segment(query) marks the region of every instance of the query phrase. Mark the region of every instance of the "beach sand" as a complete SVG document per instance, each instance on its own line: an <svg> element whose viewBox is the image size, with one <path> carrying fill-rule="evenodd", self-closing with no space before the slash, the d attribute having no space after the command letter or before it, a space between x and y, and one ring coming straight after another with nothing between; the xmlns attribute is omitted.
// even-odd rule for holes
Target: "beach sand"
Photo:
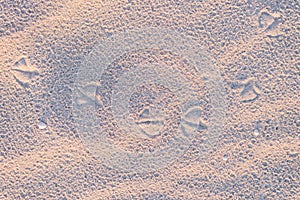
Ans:
<svg viewBox="0 0 300 200"><path fill-rule="evenodd" d="M48 1L33 0L21 2L0 0L0 199L82 199L87 200L166 199L170 200L231 199L300 199L300 137L300 114L299 15L300 6L297 0L279 1L235 1L153 0L138 1L134 0L98 1L88 0Z"/></svg>

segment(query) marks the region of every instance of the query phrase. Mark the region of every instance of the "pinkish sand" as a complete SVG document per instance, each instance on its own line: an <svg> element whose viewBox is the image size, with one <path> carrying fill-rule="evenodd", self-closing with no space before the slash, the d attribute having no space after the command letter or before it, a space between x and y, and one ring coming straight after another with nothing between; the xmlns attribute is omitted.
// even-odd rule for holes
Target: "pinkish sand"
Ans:
<svg viewBox="0 0 300 200"><path fill-rule="evenodd" d="M300 117L299 14L300 6L298 1L236 1L154 0L138 1L134 0L100 1L49 1L32 0L28 1L0 1L0 200L25 199L67 199L102 200L110 199L121 200L134 199L165 200L238 199L286 199L295 200L300 199L300 137Z"/></svg>

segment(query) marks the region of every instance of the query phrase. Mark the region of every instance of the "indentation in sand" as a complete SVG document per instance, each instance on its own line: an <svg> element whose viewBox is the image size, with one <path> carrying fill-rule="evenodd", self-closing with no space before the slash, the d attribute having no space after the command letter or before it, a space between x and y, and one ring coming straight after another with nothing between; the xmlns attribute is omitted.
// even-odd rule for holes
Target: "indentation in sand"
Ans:
<svg viewBox="0 0 300 200"><path fill-rule="evenodd" d="M37 68L31 65L30 65L29 61L26 57L22 57L17 61L16 61L11 69L11 71L15 79L20 85L24 87L28 87L30 83L36 75L40 74L39 73Z"/></svg>

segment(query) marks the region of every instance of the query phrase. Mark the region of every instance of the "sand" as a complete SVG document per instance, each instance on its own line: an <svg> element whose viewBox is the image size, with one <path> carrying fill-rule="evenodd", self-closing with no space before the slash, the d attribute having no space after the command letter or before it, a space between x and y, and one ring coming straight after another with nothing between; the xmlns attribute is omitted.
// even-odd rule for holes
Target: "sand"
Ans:
<svg viewBox="0 0 300 200"><path fill-rule="evenodd" d="M300 154L299 47L299 14L300 6L298 1L237 1L149 0L143 1L129 0L103 1L61 0L49 1L32 0L24 2L0 1L0 199L72 199L95 200L116 199L185 200L214 199L288 199L295 200L300 198Z"/></svg>

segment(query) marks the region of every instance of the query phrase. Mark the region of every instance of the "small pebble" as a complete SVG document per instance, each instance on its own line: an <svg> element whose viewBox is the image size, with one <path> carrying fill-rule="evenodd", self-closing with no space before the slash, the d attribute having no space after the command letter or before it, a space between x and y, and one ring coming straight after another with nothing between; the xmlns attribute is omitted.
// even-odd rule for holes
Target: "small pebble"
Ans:
<svg viewBox="0 0 300 200"><path fill-rule="evenodd" d="M39 122L38 125L37 125L40 130L42 130L47 128L47 124L46 124L43 122Z"/></svg>
<svg viewBox="0 0 300 200"><path fill-rule="evenodd" d="M254 136L258 136L259 134L259 132L256 128L253 133Z"/></svg>

